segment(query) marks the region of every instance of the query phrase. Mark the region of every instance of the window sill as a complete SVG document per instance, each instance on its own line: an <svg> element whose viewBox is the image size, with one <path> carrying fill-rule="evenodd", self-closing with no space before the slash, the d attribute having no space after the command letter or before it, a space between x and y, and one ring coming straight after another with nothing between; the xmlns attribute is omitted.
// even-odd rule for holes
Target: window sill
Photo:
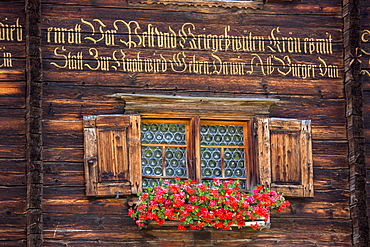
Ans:
<svg viewBox="0 0 370 247"><path fill-rule="evenodd" d="M181 225L181 222L179 221L170 221L166 220L164 224L160 225L159 225L154 221L150 221L144 226L138 228L142 229L146 228L147 229L151 229L161 227L175 227L177 228L180 223ZM247 222L245 223L245 227L249 228L257 223L258 225L257 231L258 230L269 229L271 226L270 219L266 222L263 220L258 220ZM237 225L231 225L232 229L230 230L234 230L239 229ZM214 228L205 228L209 230L212 229ZM186 229L189 230L193 230L191 229ZM215 230L219 230L221 229L217 229Z"/></svg>

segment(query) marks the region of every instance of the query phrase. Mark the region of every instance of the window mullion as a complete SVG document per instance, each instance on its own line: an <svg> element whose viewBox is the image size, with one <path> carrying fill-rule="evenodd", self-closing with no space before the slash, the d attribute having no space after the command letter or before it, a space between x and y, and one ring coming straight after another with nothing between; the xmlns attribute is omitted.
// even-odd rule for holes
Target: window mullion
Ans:
<svg viewBox="0 0 370 247"><path fill-rule="evenodd" d="M246 177L247 177L246 184L246 190L252 190L252 189L257 183L257 172L256 174L257 169L256 165L257 165L254 159L252 159L254 151L252 148L253 145L248 145L246 149L245 148L245 153L246 157L245 157ZM244 139L244 143L251 143L253 142L252 137L253 137L252 132L252 127L250 122L248 122L248 123L244 128L244 134L245 132Z"/></svg>
<svg viewBox="0 0 370 247"><path fill-rule="evenodd" d="M166 168L167 164L165 156L166 154L166 147L164 144L162 147L162 170L163 176L167 176Z"/></svg>
<svg viewBox="0 0 370 247"><path fill-rule="evenodd" d="M189 144L191 164L190 167L193 180L194 179L200 182L201 180L201 162L200 141L200 120L199 116L193 116L191 120L191 131L189 132L191 137L190 136Z"/></svg>
<svg viewBox="0 0 370 247"><path fill-rule="evenodd" d="M226 147L220 147L221 155L221 170L222 178L226 177L225 176L225 162L224 157L225 159L224 154L224 148Z"/></svg>

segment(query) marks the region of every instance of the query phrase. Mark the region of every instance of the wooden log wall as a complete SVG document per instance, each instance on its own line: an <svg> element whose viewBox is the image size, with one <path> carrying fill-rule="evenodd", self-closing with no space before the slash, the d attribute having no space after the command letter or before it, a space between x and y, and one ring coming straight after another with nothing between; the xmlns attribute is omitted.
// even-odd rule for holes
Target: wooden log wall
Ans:
<svg viewBox="0 0 370 247"><path fill-rule="evenodd" d="M27 196L26 201L27 235L27 246L42 246L43 240L43 214L42 210L43 182L43 168L42 145L42 81L41 43L41 31L40 27L41 19L41 0L26 0L25 3L26 28L25 32L26 36L26 110L25 118L26 122L26 136L27 144L26 149L27 167L26 171L27 175Z"/></svg>
<svg viewBox="0 0 370 247"><path fill-rule="evenodd" d="M350 176L349 182L350 192L350 211L353 222L352 226L353 234L353 242L354 246L368 246L369 242L369 224L366 207L366 175L365 152L364 122L363 115L363 84L361 78L361 50L366 54L365 50L359 47L365 48L361 42L362 33L367 31L361 31L360 19L361 21L361 12L360 1L356 0L343 1L343 16L345 25L343 30L344 42L345 74L344 80L346 100L346 109L347 129ZM366 65L363 71L366 77ZM366 22L366 18L363 20Z"/></svg>
<svg viewBox="0 0 370 247"><path fill-rule="evenodd" d="M25 90L26 86L25 75L25 24L24 1L14 1L8 2L0 1L1 14L0 21L0 130L0 246L24 246L26 242L26 219L25 215L26 203L26 155L25 151L26 145L25 132L26 134L25 113L26 104L25 101Z"/></svg>
<svg viewBox="0 0 370 247"><path fill-rule="evenodd" d="M38 74L27 73L27 79L42 90L42 150L42 155L35 159L43 162L43 172L33 184L41 186L42 206L41 218L28 217L38 226L27 231L46 246L295 246L352 246L352 222L350 212L350 195L346 108L347 104L344 86L345 66L343 59L344 50L342 2L337 0L269 1L260 9L249 9L177 5L143 4L136 0L127 1L101 0L44 0L41 7L40 25L43 75ZM123 113L124 103L111 96L116 93L124 93L218 97L260 97L277 98L281 100L272 110L271 117L312 119L315 198L291 199L292 206L288 211L271 216L272 228L259 231L244 229L228 231L213 230L180 232L174 227L150 227L140 231L127 214L126 198L86 198L83 163L83 132L82 119L84 115ZM0 215L0 245L19 246L25 245L26 239L26 206L26 134L40 145L40 132L31 134L26 128L26 106L38 106L39 101L25 101L25 95L33 95L26 88L25 30L20 41L1 40L2 30L0 26L0 63L9 64L1 67L0 88L0 122ZM26 22L24 1L0 1L0 7L5 16L0 22L4 24L15 25L18 18L23 31ZM370 77L363 72L365 131L367 155L370 149L370 113ZM369 4L362 0L362 19L368 19ZM226 44L244 35L244 47L238 43L230 44L227 51L223 50ZM365 58L362 62L362 71L370 70ZM205 37L209 34L214 43L208 47ZM28 15L28 19L38 26L38 21ZM370 29L365 20L362 31ZM29 58L38 55L27 50ZM227 35L235 37L225 42ZM11 67L7 53L11 53ZM28 245L33 246L29 236ZM223 40L223 45L214 40ZM367 40L362 45L366 50ZM36 125L41 119L34 119ZM197 35L196 43L192 35ZM370 167L367 159L367 172Z"/></svg>
<svg viewBox="0 0 370 247"><path fill-rule="evenodd" d="M148 5L132 2L119 5L112 1L95 1L93 6L87 1L62 2L49 0L42 5L43 60L44 74L43 108L44 166L44 246L82 245L97 246L127 245L132 246L256 246L280 245L285 246L351 246L351 224L349 212L348 173L345 108L345 101L343 93L342 30L342 5L340 1L296 1L288 3L269 3L261 10L199 7L154 4ZM254 232L247 229L228 231L208 230L200 232L180 232L172 227L155 227L139 231L127 215L127 206L124 199L89 199L85 197L83 162L82 116L92 114L115 114L123 112L123 104L111 96L116 93L124 93L226 97L264 97L279 98L280 102L273 110L271 116L278 117L312 119L313 133L315 197L311 199L292 199L292 209L284 213L273 215L271 229ZM119 23L117 33L111 31L116 20L132 21L131 28L140 25L139 33L154 31L171 33L171 29L176 33L183 28L196 34L211 34L224 35L226 26L230 26L229 35L249 35L261 38L264 50L257 45L249 51L214 51L201 45L186 43L184 48L160 47L159 43L147 43L145 48L134 36L131 44L120 43L118 39L110 39L115 35L128 42L132 32ZM250 62L256 53L265 62L274 55L282 59L287 55L291 57L292 63L316 64L315 76L306 74L280 73L275 66L274 71L262 70L261 64L255 64L253 74L233 75L231 71L218 74L211 69L188 68L182 73L183 63L199 64L218 60L210 54L216 55L225 62ZM284 37L318 39L330 39L332 52L323 50L309 51L283 51L283 46L267 48L274 33L280 41ZM159 66L155 72L149 68L134 67L134 61L142 59L154 64L151 59L157 59ZM64 32L64 38L53 28L66 28L78 35L73 37ZM99 27L112 36L92 35L92 25L99 34ZM176 68L170 66L177 62Z"/></svg>
<svg viewBox="0 0 370 247"><path fill-rule="evenodd" d="M369 37L370 31L370 4L368 1L360 0L361 7L360 11L361 15L361 26L360 30L361 38L361 52L360 50L361 57L360 62L361 60L362 77L363 99L364 132L365 142L365 159L367 179L366 187L367 195L367 216L370 216L370 179L370 115L370 41ZM369 240L369 234L368 237Z"/></svg>

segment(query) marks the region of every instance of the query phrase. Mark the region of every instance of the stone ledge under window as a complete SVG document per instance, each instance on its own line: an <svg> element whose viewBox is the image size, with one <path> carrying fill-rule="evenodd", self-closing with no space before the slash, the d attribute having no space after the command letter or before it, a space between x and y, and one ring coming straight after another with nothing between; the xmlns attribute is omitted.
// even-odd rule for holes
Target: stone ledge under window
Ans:
<svg viewBox="0 0 370 247"><path fill-rule="evenodd" d="M265 115L269 114L271 106L277 103L280 99L260 98L230 98L208 97L194 97L172 96L150 95L116 93L114 97L125 101L125 113L133 114L139 114L145 117L156 116L159 114L169 114L174 115L178 114L182 116L187 116L197 115L201 117L223 118L228 117L238 119L243 119L259 115Z"/></svg>

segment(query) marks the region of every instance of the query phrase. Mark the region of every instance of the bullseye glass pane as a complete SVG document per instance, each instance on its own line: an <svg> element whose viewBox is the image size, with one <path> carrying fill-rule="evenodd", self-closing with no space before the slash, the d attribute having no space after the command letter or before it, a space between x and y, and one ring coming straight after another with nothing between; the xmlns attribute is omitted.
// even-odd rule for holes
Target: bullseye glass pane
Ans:
<svg viewBox="0 0 370 247"><path fill-rule="evenodd" d="M165 158L166 164L166 176L174 176L185 177L187 176L186 159L186 148L184 147L167 147L166 150Z"/></svg>
<svg viewBox="0 0 370 247"><path fill-rule="evenodd" d="M142 172L143 176L159 176L163 175L162 168L162 150L160 147L156 147L142 146Z"/></svg>
<svg viewBox="0 0 370 247"><path fill-rule="evenodd" d="M201 145L230 146L244 146L244 133L242 125L201 125Z"/></svg>
<svg viewBox="0 0 370 247"><path fill-rule="evenodd" d="M141 139L142 145L142 153L141 157L143 182L143 188L153 187L153 185L158 184L161 178L178 177L187 178L188 172L186 162L187 159L186 154L186 124L156 123L143 122L141 125L142 135Z"/></svg>
<svg viewBox="0 0 370 247"><path fill-rule="evenodd" d="M238 178L244 178L245 176L245 168L244 163L245 157L244 159L245 153L244 155L245 151L244 149L230 148L225 148L225 172L225 177ZM241 162L242 166L243 167L238 167L238 162ZM229 158L227 160L226 156L227 157Z"/></svg>
<svg viewBox="0 0 370 247"><path fill-rule="evenodd" d="M156 123L142 123L141 127L142 129L142 144L166 144L185 145L185 124L178 124Z"/></svg>
<svg viewBox="0 0 370 247"><path fill-rule="evenodd" d="M153 187L160 185L160 179L152 178L143 178L142 183L143 190L144 189L151 188L155 188Z"/></svg>
<svg viewBox="0 0 370 247"><path fill-rule="evenodd" d="M246 175L245 166L245 158L244 125L216 125L218 124L210 125L205 124L200 127L201 143L201 169L203 178L211 178L218 177L222 178L245 179ZM245 181L243 185L245 188Z"/></svg>
<svg viewBox="0 0 370 247"><path fill-rule="evenodd" d="M221 149L219 148L201 148L201 152L202 166L201 164L202 177L221 177L222 173L221 160Z"/></svg>

